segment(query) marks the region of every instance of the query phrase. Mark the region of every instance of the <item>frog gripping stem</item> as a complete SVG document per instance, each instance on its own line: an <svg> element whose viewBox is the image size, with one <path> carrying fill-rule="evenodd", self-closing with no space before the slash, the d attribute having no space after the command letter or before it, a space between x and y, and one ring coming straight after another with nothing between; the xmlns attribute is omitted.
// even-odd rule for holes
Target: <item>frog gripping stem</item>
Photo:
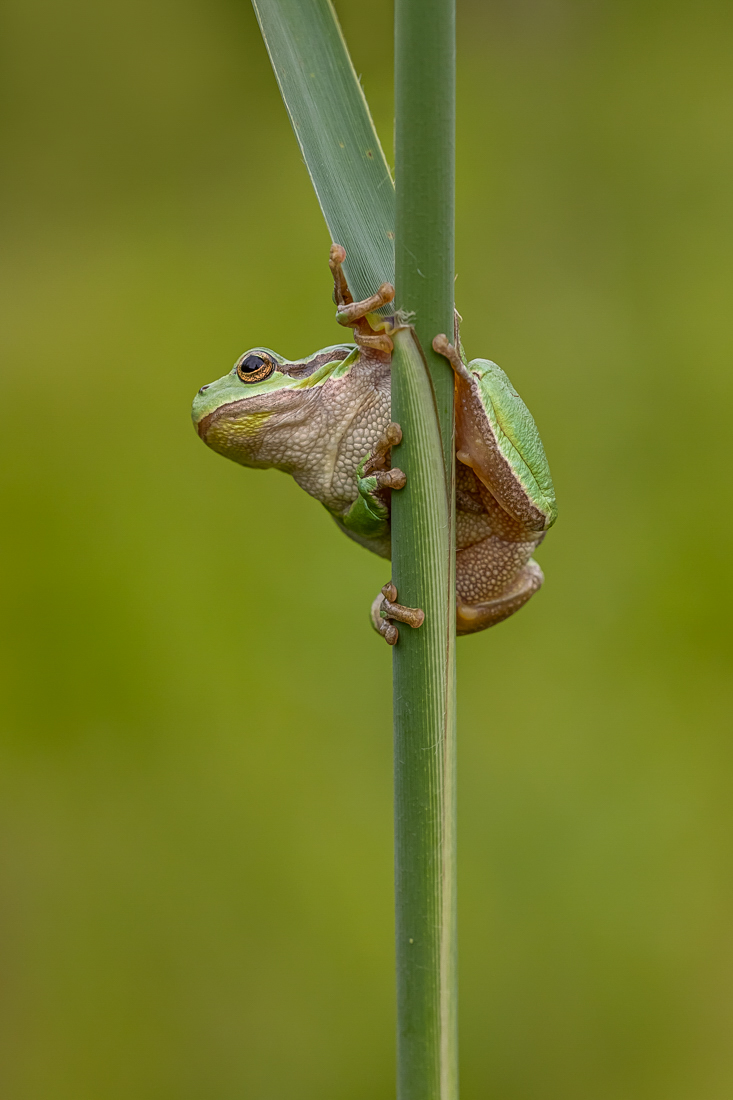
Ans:
<svg viewBox="0 0 733 1100"><path fill-rule="evenodd" d="M402 439L402 431L399 424L390 422L376 443L371 454L364 464L363 471L364 476L375 475L380 487L399 489L403 488L406 482L406 478L403 472L397 468L390 468L391 456L391 448L399 444Z"/></svg>
<svg viewBox="0 0 733 1100"><path fill-rule="evenodd" d="M376 471L373 476L375 477L379 488L400 489L404 488L406 481L406 476L403 471L396 467L383 471Z"/></svg>
<svg viewBox="0 0 733 1100"><path fill-rule="evenodd" d="M445 334L440 334L433 338L432 344L434 351L446 358L455 372L469 382L471 381L471 376L458 351L448 340Z"/></svg>
<svg viewBox="0 0 733 1100"><path fill-rule="evenodd" d="M398 594L394 584L390 582L381 589L381 595L377 597L372 606L372 620L375 628L385 639L389 645L395 645L399 638L399 632L392 620L404 623L415 629L421 627L425 619L425 614L421 609L407 607L396 602Z"/></svg>
<svg viewBox="0 0 733 1100"><path fill-rule="evenodd" d="M341 245L333 243L330 251L329 264L334 280L334 297L337 307L336 319L339 324L353 329L355 341L359 346L390 355L393 349L393 342L387 333L375 331L367 316L393 300L395 296L394 286L387 282L382 283L376 293L361 301L355 303L347 283L342 266L346 256L346 251Z"/></svg>

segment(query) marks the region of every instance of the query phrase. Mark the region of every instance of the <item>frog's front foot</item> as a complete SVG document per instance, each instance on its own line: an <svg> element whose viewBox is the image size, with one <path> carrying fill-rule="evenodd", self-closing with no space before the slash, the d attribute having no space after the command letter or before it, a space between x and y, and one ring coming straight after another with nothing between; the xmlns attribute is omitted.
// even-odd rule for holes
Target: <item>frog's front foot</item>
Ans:
<svg viewBox="0 0 733 1100"><path fill-rule="evenodd" d="M406 483L406 476L402 470L396 467L391 467L391 448L399 444L402 440L402 431L400 425L394 422L390 422L376 443L371 455L365 460L362 466L362 478L370 477L376 479L376 487L380 489L403 489Z"/></svg>
<svg viewBox="0 0 733 1100"><path fill-rule="evenodd" d="M340 324L354 329L354 340L358 345L390 356L393 350L393 342L386 333L375 331L369 322L369 315L393 300L395 296L395 290L391 283L382 283L377 292L368 298L358 302L354 302L346 281L342 266L346 258L346 252L340 244L333 244L330 253L329 264L334 280L334 296L337 306L336 320Z"/></svg>
<svg viewBox="0 0 733 1100"><path fill-rule="evenodd" d="M404 488L406 481L406 476L401 469L394 467L388 470L376 471L373 476L376 478L378 488L400 489Z"/></svg>
<svg viewBox="0 0 733 1100"><path fill-rule="evenodd" d="M339 324L353 329L354 342L359 346L389 355L393 352L394 346L392 339L385 333L374 332L369 323L368 316L384 305L392 301L395 295L394 287L388 283L383 283L375 294L364 300L343 305L336 314L336 319Z"/></svg>
<svg viewBox="0 0 733 1100"><path fill-rule="evenodd" d="M372 604L371 617L373 626L385 639L389 645L394 645L398 641L399 632L393 621L405 623L413 628L418 628L424 623L425 615L421 609L407 607L396 602L398 594L394 583L390 582L382 588L381 593Z"/></svg>
<svg viewBox="0 0 733 1100"><path fill-rule="evenodd" d="M335 319L341 324L348 327L354 327L355 323L394 299L395 295L394 285L385 282L381 284L377 292L368 298L358 302L346 303L340 306Z"/></svg>
<svg viewBox="0 0 733 1100"><path fill-rule="evenodd" d="M399 474L402 479L402 484L388 486L394 488L403 488L405 483L405 475L398 469L386 470L391 460L391 448L399 444L402 440L402 431L400 425L395 422L390 422L376 443L371 454L365 461L363 465L363 477L378 471L382 471Z"/></svg>

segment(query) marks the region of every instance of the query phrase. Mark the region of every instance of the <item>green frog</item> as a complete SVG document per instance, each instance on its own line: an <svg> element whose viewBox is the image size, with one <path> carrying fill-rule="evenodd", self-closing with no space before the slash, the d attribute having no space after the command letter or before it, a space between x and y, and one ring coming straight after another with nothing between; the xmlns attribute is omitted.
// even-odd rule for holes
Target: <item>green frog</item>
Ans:
<svg viewBox="0 0 733 1100"><path fill-rule="evenodd" d="M191 415L199 436L211 449L247 467L283 469L308 493L322 503L345 534L378 555L390 558L390 499L405 483L405 474L391 465L391 449L401 441L401 431L390 415L390 364L398 317L384 317L384 307L394 300L394 288L387 282L365 301L354 302L343 273L344 249L333 244L330 258L338 322L352 329L354 342L329 346L293 362L266 347L253 347L238 358L230 373L198 390ZM544 575L532 555L557 517L554 490L544 450L534 420L504 372L488 359L466 360L456 326L453 343L442 333L432 343L454 370L456 423L456 633L469 634L497 624L519 610L541 586ZM372 606L372 624L392 645L399 637L394 620L420 626L422 612L398 605L395 587L389 583Z"/></svg>

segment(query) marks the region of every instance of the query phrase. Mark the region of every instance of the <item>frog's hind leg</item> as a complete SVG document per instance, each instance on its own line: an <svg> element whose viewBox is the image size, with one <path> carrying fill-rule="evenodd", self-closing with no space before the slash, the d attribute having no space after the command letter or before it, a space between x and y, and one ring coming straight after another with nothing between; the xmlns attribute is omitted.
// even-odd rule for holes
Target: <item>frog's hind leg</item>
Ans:
<svg viewBox="0 0 733 1100"><path fill-rule="evenodd" d="M362 301L354 302L345 277L342 266L347 254L341 245L333 244L330 251L329 265L334 279L334 296L337 307L336 319L339 324L353 329L355 342L361 346L390 355L393 349L392 339L385 333L376 332L370 324L367 316L393 300L395 295L394 287L389 283L383 283L375 294Z"/></svg>
<svg viewBox="0 0 733 1100"><path fill-rule="evenodd" d="M475 603L465 603L458 592L456 600L456 630L458 635L465 635L483 630L497 624L512 615L521 608L542 585L544 578L542 571L534 560L530 559L509 587L497 597Z"/></svg>
<svg viewBox="0 0 733 1100"><path fill-rule="evenodd" d="M530 413L499 367L487 360L473 360L467 367L458 349L441 334L433 339L433 349L448 360L455 373L455 410L456 458L463 464L470 467L504 510L528 532L542 533L552 525L556 516L554 492L541 441Z"/></svg>

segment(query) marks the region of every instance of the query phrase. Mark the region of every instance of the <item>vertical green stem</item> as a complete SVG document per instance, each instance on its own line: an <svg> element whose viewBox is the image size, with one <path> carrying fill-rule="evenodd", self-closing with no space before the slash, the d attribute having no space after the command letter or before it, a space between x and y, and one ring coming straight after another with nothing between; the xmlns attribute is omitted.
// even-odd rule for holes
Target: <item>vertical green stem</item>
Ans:
<svg viewBox="0 0 733 1100"><path fill-rule="evenodd" d="M446 363L431 350L433 335L453 332L455 83L455 0L395 0L396 193L396 305L414 314L414 326L424 359L408 331L397 336L393 362L392 416L403 427L404 443L395 450L395 461L407 474L407 488L393 495L392 535L393 575L400 602L425 609L425 624L415 631L403 626L394 653L396 924L398 1016L398 1100L458 1100L455 884L455 587L453 375Z"/></svg>

